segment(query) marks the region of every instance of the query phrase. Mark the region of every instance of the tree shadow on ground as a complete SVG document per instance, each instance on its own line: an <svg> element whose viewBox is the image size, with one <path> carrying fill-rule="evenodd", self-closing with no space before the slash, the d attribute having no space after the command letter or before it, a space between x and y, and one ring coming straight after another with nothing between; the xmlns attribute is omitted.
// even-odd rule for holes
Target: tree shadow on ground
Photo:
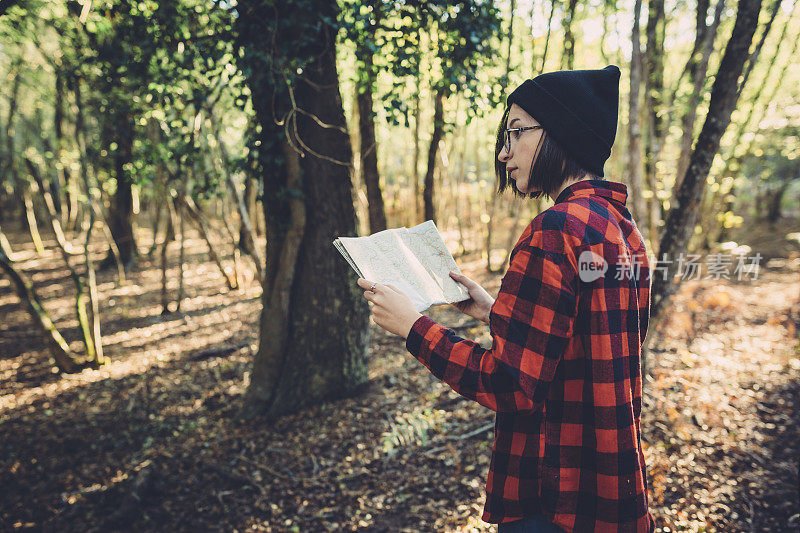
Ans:
<svg viewBox="0 0 800 533"><path fill-rule="evenodd" d="M193 357L176 358L153 367L144 373L80 384L51 398L39 398L4 413L2 427L9 437L1 442L2 527L28 523L32 528L65 531L121 529L128 530L244 529L254 524L272 524L277 530L327 531L359 526L373 531L430 530L432 514L451 521L475 512L473 506L480 497L486 466L477 456L488 456L489 432L432 455L423 452L434 444L409 442L393 457L383 451L381 437L389 420L414 407L407 402L432 389L433 379L422 367L396 362L391 381L385 374L376 376L361 396L324 404L270 423L258 420L244 424L235 419L241 400L243 374L249 369L249 350L246 346L229 355L196 361ZM485 418L488 411L476 405L468 411L474 425L475 413ZM388 359L404 358L399 341ZM458 418L449 423L464 424Z"/></svg>
<svg viewBox="0 0 800 533"><path fill-rule="evenodd" d="M731 526L733 530L744 531L796 532L800 526L800 418L800 381L790 380L780 385L762 381L753 381L751 388L756 387L761 398L753 412L755 434L745 436L749 442L744 442L735 455L734 470L738 473L733 502L726 502L731 511Z"/></svg>

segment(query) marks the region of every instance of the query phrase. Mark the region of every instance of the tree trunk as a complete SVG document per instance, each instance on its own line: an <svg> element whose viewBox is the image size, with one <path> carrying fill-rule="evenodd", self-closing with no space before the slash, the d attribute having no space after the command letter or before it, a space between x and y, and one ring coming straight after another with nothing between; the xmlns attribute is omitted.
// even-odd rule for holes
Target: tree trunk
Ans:
<svg viewBox="0 0 800 533"><path fill-rule="evenodd" d="M358 58L364 65L364 71L363 76L367 79L362 83L357 83L357 108L360 145L360 169L362 180L366 187L368 207L369 230L370 234L385 230L387 226L384 202L379 177L373 106L373 90L375 83L375 75L373 71L373 56L368 47L358 47Z"/></svg>
<svg viewBox="0 0 800 533"><path fill-rule="evenodd" d="M719 148L721 138L730 122L732 112L738 101L738 81L743 69L758 21L761 4L761 0L743 0L739 3L736 19L731 37L728 42L713 85L708 114L699 136L685 177L667 217L665 227L657 256L662 273L652 280L651 324L657 324L678 284L674 278L677 272L677 254L684 252L687 244L694 231L697 212L712 161Z"/></svg>
<svg viewBox="0 0 800 533"><path fill-rule="evenodd" d="M16 159L15 136L16 136L14 127L15 117L18 107L18 97L22 79L21 70L24 59L20 58L10 67L10 75L13 75L13 81L8 99L8 116L5 128L7 159L4 166L0 168L0 172L9 177L14 190L17 205L21 210L23 222L28 228L38 256L45 252L38 230L29 189L29 182L20 178Z"/></svg>
<svg viewBox="0 0 800 533"><path fill-rule="evenodd" d="M5 125L6 159L0 167L0 171L2 175L10 177L10 181L14 191L14 195L16 199L16 206L21 209L21 220L26 221L23 196L17 173L16 161L14 157L15 151L15 145L14 140L15 136L14 125L15 116L18 106L18 96L22 79L20 71L25 58L19 57L10 68L8 77L13 77L8 97L8 117Z"/></svg>
<svg viewBox="0 0 800 533"><path fill-rule="evenodd" d="M240 247L237 241L235 233L229 221L230 217L226 211L226 204L223 200L222 207L222 212L219 218L220 218L232 245L233 275L236 287L241 288L243 284L240 265ZM260 282L260 273L258 278ZM230 214L233 214L231 210Z"/></svg>
<svg viewBox="0 0 800 533"><path fill-rule="evenodd" d="M93 201L90 207L94 210L96 218L101 221L101 227L104 238L109 248L109 254L104 261L112 261L116 267L117 279L120 284L126 281L125 269L121 259L121 254L114 240L110 230L110 226L107 222L109 218L105 213L102 204L103 204L102 191L94 203Z"/></svg>
<svg viewBox="0 0 800 533"><path fill-rule="evenodd" d="M747 59L744 73L736 96L740 97L742 92L757 61L764 44L770 32L772 26L781 6L782 0L773 0L772 6L769 12L769 17L765 24L764 29L756 46ZM793 2L792 12L797 4Z"/></svg>
<svg viewBox="0 0 800 533"><path fill-rule="evenodd" d="M0 230L0 248L6 255L9 261L13 263L17 259L13 251L10 243L5 233Z"/></svg>
<svg viewBox="0 0 800 533"><path fill-rule="evenodd" d="M777 221L781 218L781 203L787 189L791 182L787 180L780 184L773 194L769 197L767 213L766 219L770 226L774 226Z"/></svg>
<svg viewBox="0 0 800 533"><path fill-rule="evenodd" d="M337 20L337 3L276 5L268 10L259 2L240 2L239 33L246 49L260 51L256 54L245 54L254 106L262 127L261 160L273 162L264 172L264 209L267 233L267 249L259 343L242 412L245 417L265 412L269 418L282 415L331 399L357 394L368 381L369 307L356 283L348 264L336 253L332 244L335 237L353 235L357 229L349 167L353 161L339 89L335 57L335 30L319 19ZM262 51L271 47L271 36L261 21L274 18L295 28L299 25L310 59L290 89L294 98L290 99L285 84L272 85L282 75L269 72L276 67ZM276 127L272 110L279 106L289 108L287 128ZM328 126L323 128L312 116Z"/></svg>
<svg viewBox="0 0 800 533"><path fill-rule="evenodd" d="M161 302L162 308L161 315L165 315L171 312L169 308L168 273L168 244L176 239L175 231L178 224L176 211L170 194L165 191L163 193L167 214L164 240L161 246L160 254L161 272Z"/></svg>
<svg viewBox="0 0 800 533"><path fill-rule="evenodd" d="M99 294L97 289L94 265L91 259L89 246L95 221L94 213L90 210L90 214L89 227L86 234L84 250L84 259L88 289L88 293L90 306L91 324L91 340L93 345L94 357L95 361L99 366L108 362L104 354L102 343L102 338L99 307ZM87 190L89 185L87 181Z"/></svg>
<svg viewBox="0 0 800 533"><path fill-rule="evenodd" d="M437 155L437 183L436 187L440 190L450 191L454 191L453 178L453 171L450 164L454 157L454 150L457 143L456 138L457 132L454 132L449 140L446 136L440 142L440 148ZM440 220L439 230L449 230L450 215L454 212L451 202L454 195L450 193L444 196L443 200L440 204L442 218ZM461 102L459 98L456 107L453 122L457 122Z"/></svg>
<svg viewBox="0 0 800 533"><path fill-rule="evenodd" d="M257 211L258 207L257 204L258 184L256 180L248 174L244 179L245 187L243 201L244 201L252 227L254 236L263 235L263 231L259 228L259 216ZM240 242L242 238L246 238L246 234L242 233L245 231L243 227L240 231Z"/></svg>
<svg viewBox="0 0 800 533"><path fill-rule="evenodd" d="M609 57L605 49L605 41L608 34L608 7L609 2L607 0L603 0L602 13L602 30L600 35L599 51L603 64L610 64L611 62ZM638 13L638 10L634 10Z"/></svg>
<svg viewBox="0 0 800 533"><path fill-rule="evenodd" d="M178 273L178 292L176 298L176 312L180 314L185 292L185 273L184 268L185 260L186 238L185 210L179 202L172 200L179 220L180 241L179 246ZM179 186L184 187L184 194L186 190L184 183Z"/></svg>
<svg viewBox="0 0 800 533"><path fill-rule="evenodd" d="M520 236L518 232L520 223L524 222L528 222L526 218L522 216L523 209L525 206L524 199L512 198L510 201L512 226L508 234L505 248L506 252L506 257L503 263L498 266L498 271L502 272L508 268L511 252Z"/></svg>
<svg viewBox="0 0 800 533"><path fill-rule="evenodd" d="M58 210L50 189L46 187L42 179L37 165L25 155L24 159L30 173L36 183L50 217L51 226L58 245L67 255L77 255L82 252L74 248L67 240L58 217Z"/></svg>
<svg viewBox="0 0 800 533"><path fill-rule="evenodd" d="M70 262L70 252L67 248L68 244L62 232L59 219L49 190L45 188L36 166L29 158L25 157L26 163L37 184L44 199L53 232L56 236L57 245L75 287L75 310L79 328L81 332L85 348L85 355L86 361L96 365L100 365L103 361L97 359L92 333L92 329L86 307L89 296L86 291L86 287L81 277ZM84 249L84 254L89 253Z"/></svg>
<svg viewBox="0 0 800 533"><path fill-rule="evenodd" d="M5 273L11 282L18 296L33 320L35 325L42 335L57 366L63 372L73 372L78 370L82 367L75 361L75 355L70 349L68 344L56 328L40 301L31 282L26 279L21 271L17 270L10 260L4 247L0 246L0 267Z"/></svg>
<svg viewBox="0 0 800 533"><path fill-rule="evenodd" d="M77 191L68 166L64 165L62 161L62 154L64 142L63 128L64 116L65 82L65 75L62 68L55 68L55 98L54 115L55 147L54 159L56 175L55 179L63 184L64 198L66 202L66 209L62 211L62 224L69 230L74 230L77 217ZM60 204L60 199L55 200Z"/></svg>
<svg viewBox="0 0 800 533"><path fill-rule="evenodd" d="M647 133L644 145L645 153L645 179L652 193L649 203L648 227L651 242L655 246L658 240L661 212L660 200L657 195L658 189L658 178L656 170L657 157L660 151L660 146L663 139L663 122L660 116L662 108L664 39L665 27L664 0L649 0L648 4L647 41L645 60L645 97L647 124Z"/></svg>
<svg viewBox="0 0 800 533"><path fill-rule="evenodd" d="M202 213L193 200L188 196L181 194L177 194L177 200L181 205L181 211L188 214L194 223L204 241L205 241L211 258L217 266L219 270L226 282L228 289L235 290L238 286L236 277L227 272L223 265L220 257L210 239Z"/></svg>
<svg viewBox="0 0 800 533"><path fill-rule="evenodd" d="M570 0L562 23L564 30L564 47L562 52L561 65L560 69L574 70L574 57L575 39L572 30L575 14L577 4L577 0Z"/></svg>
<svg viewBox="0 0 800 533"><path fill-rule="evenodd" d="M545 39L545 45L541 60L541 64L537 74L543 74L546 64L547 53L548 51L552 27L553 27L552 23L556 4L559 0L551 0L551 7L548 19L547 33Z"/></svg>
<svg viewBox="0 0 800 533"><path fill-rule="evenodd" d="M493 268L491 261L492 241L495 218L494 216L497 197L493 190L492 194L491 205L489 211L489 219L486 224L486 266L487 272L493 273L498 272L502 265L497 269ZM511 1L511 16L509 22L505 68L505 76L502 80L504 90L506 89L511 70L511 55L513 40L513 34L514 24L513 15L515 7L515 0ZM574 48L574 40L571 36L570 30L567 23L565 30L565 54L567 47L566 45L569 40ZM574 16L574 0L570 4L572 11L568 17Z"/></svg>
<svg viewBox="0 0 800 533"><path fill-rule="evenodd" d="M87 156L86 143L86 134L83 116L83 102L81 86L82 79L75 76L68 78L69 88L73 91L76 106L75 129L76 138L78 145L80 167L87 190L87 205L90 215L90 219L97 221L100 225L102 233L109 247L110 252L117 269L118 282L123 283L125 279L125 273L120 257L120 253L116 246L101 208L102 198L101 188L98 183L96 188L92 188L88 173L92 167L95 180L97 180L97 173L96 169Z"/></svg>
<svg viewBox="0 0 800 533"><path fill-rule="evenodd" d="M455 256L459 257L465 254L466 250L464 232L464 221L466 217L461 206L462 201L465 201L468 205L470 200L468 194L466 199L462 198L462 185L465 181L466 156L469 136L469 132L466 125L462 127L464 134L460 142L461 150L459 154L458 172L456 175L454 208L456 216L456 221L458 232L458 248Z"/></svg>
<svg viewBox="0 0 800 533"><path fill-rule="evenodd" d="M167 172L162 161L159 160L155 162L155 170L151 187L151 194L153 199L157 199L164 195L160 189L164 187L168 180ZM159 201L154 201L155 205L154 210L152 228L153 234L152 239L152 243L145 255L151 258L158 248L158 235L163 212L165 208L163 204ZM154 145L161 143L161 133L159 120L154 117L150 117L147 124L147 135L151 143Z"/></svg>
<svg viewBox="0 0 800 533"><path fill-rule="evenodd" d="M768 192L765 188L761 186L757 186L756 188L754 205L755 209L755 219L759 221L765 220L766 205L768 196Z"/></svg>
<svg viewBox="0 0 800 533"><path fill-rule="evenodd" d="M416 83L414 97L414 123L413 142L412 165L411 175L413 180L414 207L415 225L422 222L421 217L422 212L421 207L421 197L419 168L420 146L420 124L422 112L421 107L421 84L422 74L420 70L416 77ZM421 57L417 55L417 61L421 61Z"/></svg>
<svg viewBox="0 0 800 533"><path fill-rule="evenodd" d="M108 362L103 350L99 306L99 294L97 289L95 268L90 253L90 244L94 227L97 221L95 212L93 208L94 196L92 189L92 184L88 175L88 169L81 154L81 172L88 204L89 226L87 230L84 245L84 260L89 296L91 320L91 338L93 345L96 363L100 365ZM80 137L82 129L82 116L79 112L76 122L76 137ZM85 146L84 139L78 139L78 152L83 153Z"/></svg>
<svg viewBox="0 0 800 533"><path fill-rule="evenodd" d="M148 258L152 258L153 255L158 247L158 235L161 224L163 209L163 205L157 204L153 206L152 221L152 242L146 253Z"/></svg>
<svg viewBox="0 0 800 533"><path fill-rule="evenodd" d="M32 241L38 254L40 255L44 253L44 247L41 238L35 214L35 210L33 204L33 200L30 193L30 189L27 182L20 186L24 187L22 194L26 216L27 224Z"/></svg>
<svg viewBox="0 0 800 533"><path fill-rule="evenodd" d="M49 191L53 199L55 209L59 216L63 214L62 197L62 192L63 188L60 179L59 172L55 171L58 164L56 156L56 148L51 144L50 139L45 133L37 137L40 142L42 155L46 171L51 169L54 170L52 178L48 181ZM34 124L44 124L43 108L38 105L34 110Z"/></svg>
<svg viewBox="0 0 800 533"><path fill-rule="evenodd" d="M212 127L223 161L221 172L225 175L226 182L234 199L235 206L240 217L241 225L239 233L238 246L253 259L259 280L263 279L263 260L257 246L255 232L250 214L251 212L248 201L252 201L254 211L256 198L254 194L246 201L233 174L229 169L227 162L231 160L222 138L219 123L213 111L213 107L209 107L207 111Z"/></svg>
<svg viewBox="0 0 800 533"><path fill-rule="evenodd" d="M489 190L491 197L488 209L488 220L486 224L486 238L485 242L486 260L486 271L489 273L495 273L499 272L499 268L494 268L491 263L492 241L495 214L498 196L494 188L490 186Z"/></svg>
<svg viewBox="0 0 800 533"><path fill-rule="evenodd" d="M702 90L707 76L707 69L724 6L726 0L718 0L713 21L709 27L705 22L707 13L708 1L698 5L696 39L693 52L688 65L688 71L692 85L692 92L681 119L682 140L673 190L673 198L679 189L687 168L691 151L698 105L703 94Z"/></svg>
<svg viewBox="0 0 800 533"><path fill-rule="evenodd" d="M434 124L431 141L429 147L428 153L426 174L424 180L423 198L424 210L424 217L425 221L429 220L436 221L434 198L434 171L436 163L436 159L439 143L443 135L444 124L443 119L443 113L444 93L443 89L437 89L434 98Z"/></svg>
<svg viewBox="0 0 800 533"><path fill-rule="evenodd" d="M109 219L110 230L120 254L120 260L126 269L132 268L136 261L138 253L133 228L133 180L127 167L132 164L133 152L132 153L134 131L133 126L133 120L129 113L125 113L120 116L115 130L116 150L113 150L113 157L116 180L116 187ZM109 263L111 259L109 255L105 263Z"/></svg>
<svg viewBox="0 0 800 533"><path fill-rule="evenodd" d="M511 65L512 48L514 44L514 37L513 33L514 27L514 16L516 9L516 0L511 0L510 5L509 27L508 32L507 41L506 62L505 69L507 77L510 73Z"/></svg>
<svg viewBox="0 0 800 533"><path fill-rule="evenodd" d="M634 11L634 18L631 37L632 47L632 54L630 68L629 115L628 142L628 179L631 189L630 194L634 217L639 224L647 220L643 192L641 134L639 118L641 110L640 103L642 76L642 58L640 34L640 17L642 0L635 0ZM655 242L651 236L651 243Z"/></svg>

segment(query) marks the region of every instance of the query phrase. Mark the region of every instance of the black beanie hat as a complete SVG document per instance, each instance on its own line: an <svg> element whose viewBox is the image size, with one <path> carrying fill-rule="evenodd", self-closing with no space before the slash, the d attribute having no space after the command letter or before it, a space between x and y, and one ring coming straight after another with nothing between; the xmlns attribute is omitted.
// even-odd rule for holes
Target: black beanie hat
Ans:
<svg viewBox="0 0 800 533"><path fill-rule="evenodd" d="M603 167L610 154L617 130L620 70L615 64L599 70L569 70L544 73L534 78L526 80L507 97L507 106L515 103L536 119L564 150L587 170L603 178Z"/></svg>

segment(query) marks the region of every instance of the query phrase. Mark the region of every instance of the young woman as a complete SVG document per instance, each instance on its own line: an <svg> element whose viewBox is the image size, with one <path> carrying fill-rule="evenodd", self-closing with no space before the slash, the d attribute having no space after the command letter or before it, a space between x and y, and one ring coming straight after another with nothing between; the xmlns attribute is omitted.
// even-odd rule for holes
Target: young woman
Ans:
<svg viewBox="0 0 800 533"><path fill-rule="evenodd" d="M603 179L603 168L616 134L620 70L612 64L601 70L551 71L524 82L507 97L508 106L499 127L495 152L499 193L510 184L515 195L535 197L545 194L556 203L533 219L515 245L496 300L466 275L450 274L468 289L471 298L455 305L463 312L488 324L494 342L489 350L416 312L409 299L392 286L357 280L372 308L372 319L381 327L405 338L408 351L456 392L497 412L483 521L499 524L498 532L653 532L654 523L648 509L647 474L640 436L641 392L641 348L648 326L650 274L643 238L626 206L627 189L624 184Z"/></svg>

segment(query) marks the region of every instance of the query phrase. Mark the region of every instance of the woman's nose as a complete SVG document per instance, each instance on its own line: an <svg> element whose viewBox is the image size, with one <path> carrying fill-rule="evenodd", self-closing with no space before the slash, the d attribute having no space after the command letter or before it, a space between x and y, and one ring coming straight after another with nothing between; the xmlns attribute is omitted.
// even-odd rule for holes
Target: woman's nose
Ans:
<svg viewBox="0 0 800 533"><path fill-rule="evenodd" d="M498 154L498 160L502 162L503 162L507 161L510 157L510 152L508 151L507 150L505 146L503 146Z"/></svg>

